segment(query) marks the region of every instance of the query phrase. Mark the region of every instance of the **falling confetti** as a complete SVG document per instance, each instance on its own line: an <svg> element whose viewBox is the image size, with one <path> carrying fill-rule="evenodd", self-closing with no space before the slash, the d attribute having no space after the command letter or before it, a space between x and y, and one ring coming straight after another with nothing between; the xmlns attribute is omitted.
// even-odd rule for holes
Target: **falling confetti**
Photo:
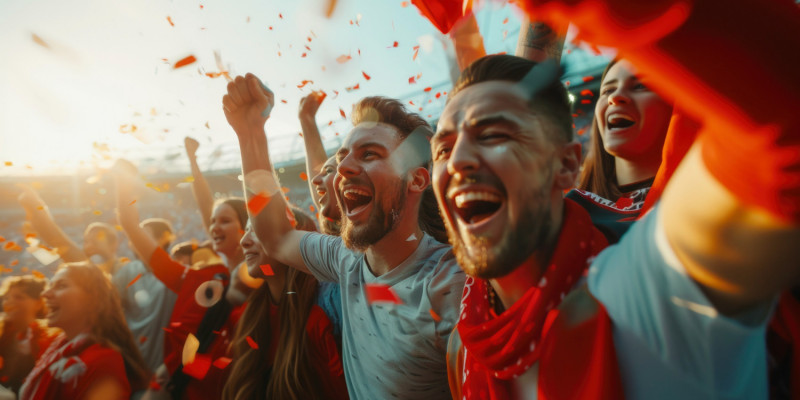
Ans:
<svg viewBox="0 0 800 400"><path fill-rule="evenodd" d="M441 318L433 309L429 309L429 312L434 321L437 322L441 321Z"/></svg>
<svg viewBox="0 0 800 400"><path fill-rule="evenodd" d="M582 79L584 83L587 82L591 81L595 78L592 76L586 76L582 78Z"/></svg>
<svg viewBox="0 0 800 400"><path fill-rule="evenodd" d="M420 47L419 45L413 47L414 52L413 56L412 61L416 59L418 55Z"/></svg>
<svg viewBox="0 0 800 400"><path fill-rule="evenodd" d="M402 304L402 301L390 286L383 284L374 283L365 285L365 293L368 303L371 304L378 302L396 304Z"/></svg>
<svg viewBox="0 0 800 400"><path fill-rule="evenodd" d="M422 90L425 92L430 92L432 89L432 87L426 87L426 88Z"/></svg>
<svg viewBox="0 0 800 400"><path fill-rule="evenodd" d="M301 172L300 175L301 180L306 181L308 180L308 176L305 172Z"/></svg>
<svg viewBox="0 0 800 400"><path fill-rule="evenodd" d="M166 18L169 23L173 28L175 25L172 20L170 16L167 16Z"/></svg>
<svg viewBox="0 0 800 400"><path fill-rule="evenodd" d="M593 96L593 92L592 91L588 89L585 89L580 92L581 97L582 96Z"/></svg>
<svg viewBox="0 0 800 400"><path fill-rule="evenodd" d="M366 73L367 72L362 71L362 74L366 80L370 80L371 78L371 76Z"/></svg>
<svg viewBox="0 0 800 400"><path fill-rule="evenodd" d="M13 162L9 161L8 161L4 162L5 167L6 166L10 166L9 167L13 165Z"/></svg>
<svg viewBox="0 0 800 400"><path fill-rule="evenodd" d="M247 337L246 335L246 340L249 346L253 349L258 349L259 347L257 343L248 335Z"/></svg>
<svg viewBox="0 0 800 400"><path fill-rule="evenodd" d="M346 92L347 90L348 92L360 89L360 84L357 83L356 85L349 87L346 88Z"/></svg>
<svg viewBox="0 0 800 400"><path fill-rule="evenodd" d="M173 68L175 69L183 67L191 64L197 61L195 57L196 56L190 55L180 60L175 64Z"/></svg>
<svg viewBox="0 0 800 400"><path fill-rule="evenodd" d="M408 78L408 83L411 84L415 84L417 83L415 78L416 77L412 76Z"/></svg>
<svg viewBox="0 0 800 400"><path fill-rule="evenodd" d="M271 266L272 265L266 264L262 265L260 265L260 268L264 276L273 276L274 274L274 272Z"/></svg>
<svg viewBox="0 0 800 400"><path fill-rule="evenodd" d="M313 81L309 80L304 80L300 83L302 84L297 85L297 88L302 88L306 86L308 83L313 84Z"/></svg>
<svg viewBox="0 0 800 400"><path fill-rule="evenodd" d="M227 367L232 361L232 359L227 357L219 357L218 359L213 362L213 366L219 369L223 369Z"/></svg>
<svg viewBox="0 0 800 400"><path fill-rule="evenodd" d="M119 259L119 263L121 264L125 264L130 262L131 260L127 257L120 257Z"/></svg>
<svg viewBox="0 0 800 400"><path fill-rule="evenodd" d="M210 368L211 364L211 359L208 355L202 354L197 354L194 361L183 367L182 372L196 379L200 380L204 379Z"/></svg>
<svg viewBox="0 0 800 400"><path fill-rule="evenodd" d="M126 287L129 288L139 280L142 276L142 274L140 273L128 283Z"/></svg>
<svg viewBox="0 0 800 400"><path fill-rule="evenodd" d="M137 200L135 199L128 204L131 205L135 204Z"/></svg>
<svg viewBox="0 0 800 400"><path fill-rule="evenodd" d="M395 48L399 46L399 43L396 41L394 41L391 47Z"/></svg>
<svg viewBox="0 0 800 400"><path fill-rule="evenodd" d="M35 271L32 271L32 275L39 279L46 279L46 276L41 272L37 270L33 270Z"/></svg>
<svg viewBox="0 0 800 400"><path fill-rule="evenodd" d="M269 202L271 197L267 195L263 192L253 196L248 202L247 205L248 210L251 215L254 216L258 215Z"/></svg>
<svg viewBox="0 0 800 400"><path fill-rule="evenodd" d="M42 39L42 38L35 34L32 34L32 38L35 43L45 48L50 48L49 44Z"/></svg>
<svg viewBox="0 0 800 400"><path fill-rule="evenodd" d="M337 57L336 61L341 64L345 63L353 58L349 55L342 55L338 57Z"/></svg>
<svg viewBox="0 0 800 400"><path fill-rule="evenodd" d="M344 110L341 107L340 110L340 115L345 119L346 119L346 115Z"/></svg>

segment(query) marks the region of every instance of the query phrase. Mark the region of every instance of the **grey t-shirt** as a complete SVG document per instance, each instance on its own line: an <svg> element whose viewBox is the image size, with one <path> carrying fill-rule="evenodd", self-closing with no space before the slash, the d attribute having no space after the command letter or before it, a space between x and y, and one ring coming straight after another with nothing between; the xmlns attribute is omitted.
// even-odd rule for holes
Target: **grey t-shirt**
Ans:
<svg viewBox="0 0 800 400"><path fill-rule="evenodd" d="M343 324L343 362L349 395L353 399L451 399L446 370L446 349L449 336L458 319L460 302L465 276L457 264L449 246L438 242L429 235L424 236L416 250L396 268L379 277L374 276L368 267L363 253L347 249L340 238L316 233L308 233L301 239L300 248L306 266L319 280L337 282L341 285ZM389 285L403 302L399 305L389 304L367 304L363 285L374 283Z"/></svg>

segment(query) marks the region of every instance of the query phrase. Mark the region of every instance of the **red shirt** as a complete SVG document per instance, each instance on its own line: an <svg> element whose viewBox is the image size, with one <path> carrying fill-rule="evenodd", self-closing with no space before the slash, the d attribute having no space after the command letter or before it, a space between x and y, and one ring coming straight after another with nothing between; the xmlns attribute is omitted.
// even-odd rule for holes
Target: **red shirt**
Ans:
<svg viewBox="0 0 800 400"><path fill-rule="evenodd" d="M195 292L201 284L214 279L215 274L229 275L228 269L222 265L216 265L198 270L190 269L171 259L164 249L158 248L152 255L149 263L155 275L168 288L178 295L170 321L170 325L164 328L166 332L164 344L164 362L171 375L181 364L183 347L189 333L195 334L208 308L199 305L195 299ZM202 380L191 378L183 397L189 399L221 398L224 385L227 378L228 368L221 369L212 365ZM226 322L220 329L205 354L210 356L212 362L221 357L230 357L229 350L230 340L234 334L236 324L245 306L238 306L233 309Z"/></svg>
<svg viewBox="0 0 800 400"><path fill-rule="evenodd" d="M19 400L43 400L80 399L85 397L96 383L108 380L113 380L121 390L119 399L126 399L130 397L131 391L125 370L123 358L119 352L96 343L85 334L79 335L69 342L63 333L56 339L42 356L26 379L20 391Z"/></svg>

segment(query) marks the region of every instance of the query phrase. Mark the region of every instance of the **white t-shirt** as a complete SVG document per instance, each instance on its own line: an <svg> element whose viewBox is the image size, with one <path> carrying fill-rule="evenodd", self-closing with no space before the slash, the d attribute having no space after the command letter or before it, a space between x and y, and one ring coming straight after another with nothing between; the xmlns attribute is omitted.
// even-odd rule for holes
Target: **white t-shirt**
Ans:
<svg viewBox="0 0 800 400"><path fill-rule="evenodd" d="M343 328L343 362L349 395L353 399L451 399L446 371L446 350L448 338L458 318L459 304L466 276L456 263L449 246L438 242L429 235L424 236L416 250L398 266L382 276L375 277L368 267L364 254L347 249L340 238L316 233L306 233L300 242L300 249L306 265L318 280L337 282L341 285ZM377 283L389 285L404 303L399 305L367 304L363 285ZM431 310L440 317L439 321L434 320Z"/></svg>
<svg viewBox="0 0 800 400"><path fill-rule="evenodd" d="M609 247L598 256L589 270L588 283L591 292L605 307L613 323L613 335L626 399L762 399L768 397L767 364L765 336L772 304L765 304L734 318L719 314L698 286L689 276L669 245L659 219L659 209L655 208L640 221L634 224L617 245Z"/></svg>

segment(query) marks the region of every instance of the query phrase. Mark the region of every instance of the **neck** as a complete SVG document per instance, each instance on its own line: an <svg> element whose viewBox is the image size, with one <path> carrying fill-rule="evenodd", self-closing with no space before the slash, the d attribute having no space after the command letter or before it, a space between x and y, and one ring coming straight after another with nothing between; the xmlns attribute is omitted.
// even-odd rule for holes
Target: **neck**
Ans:
<svg viewBox="0 0 800 400"><path fill-rule="evenodd" d="M508 309L517 301L522 298L530 288L538 285L544 271L550 260L555 249L563 221L564 208L563 201L559 198L554 204L550 215L551 221L551 229L541 247L535 250L527 259L508 274L498 278L490 279L489 283L495 291L504 309Z"/></svg>
<svg viewBox="0 0 800 400"><path fill-rule="evenodd" d="M67 341L70 341L80 334L90 332L90 329L88 327L84 328L74 327L60 327L64 333L67 339Z"/></svg>
<svg viewBox="0 0 800 400"><path fill-rule="evenodd" d="M274 275L265 278L272 301L275 304L279 304L286 290L286 276L288 271L288 267L284 265L274 265L273 268Z"/></svg>
<svg viewBox="0 0 800 400"><path fill-rule="evenodd" d="M229 254L225 254L225 258L227 263L227 267L229 271L232 271L239 265L244 261L244 256L243 251L241 247L237 247L237 248L234 252Z"/></svg>
<svg viewBox="0 0 800 400"><path fill-rule="evenodd" d="M615 166L617 182L618 186L622 186L642 181L654 177L659 169L661 162L660 152L657 156L653 156L643 157L642 160L629 160L619 157L615 157Z"/></svg>
<svg viewBox="0 0 800 400"><path fill-rule="evenodd" d="M411 255L418 247L424 235L415 218L413 227L405 227L399 226L394 229L379 241L368 248L365 253L368 265L375 276L380 276L386 274L399 265Z"/></svg>

